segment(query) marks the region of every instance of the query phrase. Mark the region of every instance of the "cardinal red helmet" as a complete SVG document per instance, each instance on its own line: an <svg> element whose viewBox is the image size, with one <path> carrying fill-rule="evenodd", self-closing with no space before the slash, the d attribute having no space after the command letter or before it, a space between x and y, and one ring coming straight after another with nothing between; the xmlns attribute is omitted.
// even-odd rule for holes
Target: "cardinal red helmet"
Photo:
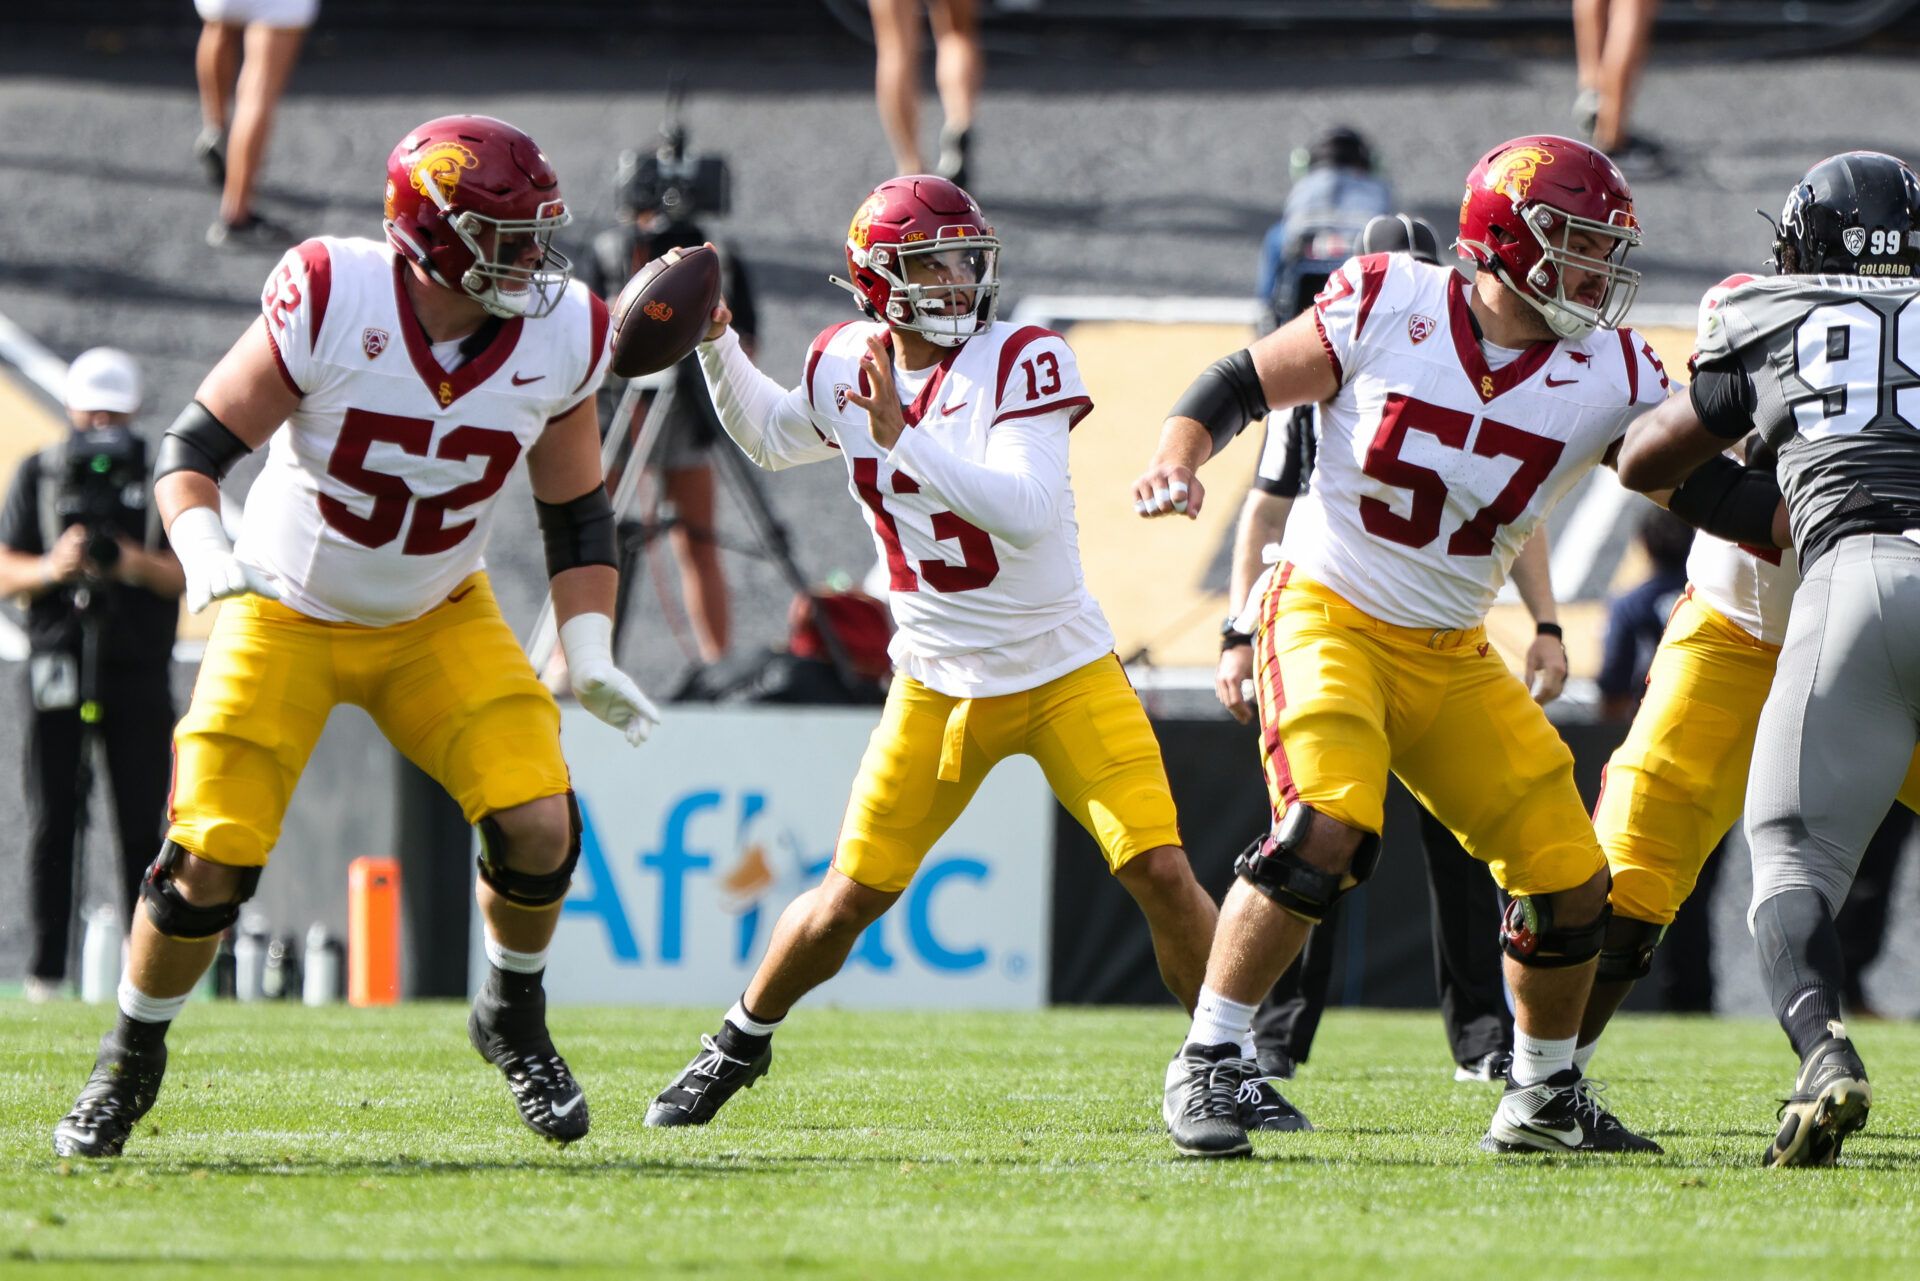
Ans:
<svg viewBox="0 0 1920 1281"><path fill-rule="evenodd" d="M940 346L958 346L993 323L997 310L999 242L973 197L952 182L928 174L894 178L878 186L858 208L849 229L845 252L851 281L835 281L854 293L865 313L893 328L912 331Z"/></svg>
<svg viewBox="0 0 1920 1281"><path fill-rule="evenodd" d="M1640 274L1623 266L1626 255L1641 239L1628 184L1615 165L1599 150L1569 138L1543 135L1515 138L1492 149L1470 170L1460 210L1459 249L1480 267L1494 270L1505 283L1544 315L1551 329L1562 338L1582 338L1596 328L1616 328L1625 317L1637 292ZM1599 276L1598 300L1584 303L1566 295L1562 270L1569 267ZM1601 254L1577 252L1569 242L1580 233L1603 238L1607 246Z"/></svg>
<svg viewBox="0 0 1920 1281"><path fill-rule="evenodd" d="M389 155L385 196L385 231L395 251L423 267L438 284L468 294L492 314L504 318L545 316L558 305L571 275L571 263L551 245L553 233L570 222L553 168L530 136L504 121L485 116L465 115L435 118L408 133Z"/></svg>

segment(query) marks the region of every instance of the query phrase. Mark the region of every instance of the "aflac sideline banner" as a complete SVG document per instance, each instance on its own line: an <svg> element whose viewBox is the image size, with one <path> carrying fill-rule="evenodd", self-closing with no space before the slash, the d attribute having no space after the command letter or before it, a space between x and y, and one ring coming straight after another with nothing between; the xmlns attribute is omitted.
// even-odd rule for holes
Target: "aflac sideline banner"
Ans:
<svg viewBox="0 0 1920 1281"><path fill-rule="evenodd" d="M831 858L845 800L879 710L675 707L643 748L630 749L617 733L574 706L564 712L563 741L585 821L582 856L548 964L546 991L558 1002L726 1006L741 993L784 905L820 879ZM1035 1008L1046 1001L1054 804L1038 766L1024 757L1000 764L889 913L864 934L844 971L816 994L815 1001L864 1007ZM484 974L476 929L473 974Z"/></svg>

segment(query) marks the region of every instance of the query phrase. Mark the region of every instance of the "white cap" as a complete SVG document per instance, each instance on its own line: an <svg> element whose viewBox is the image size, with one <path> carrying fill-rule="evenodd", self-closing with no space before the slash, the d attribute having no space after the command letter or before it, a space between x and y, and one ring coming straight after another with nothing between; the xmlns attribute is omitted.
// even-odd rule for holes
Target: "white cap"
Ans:
<svg viewBox="0 0 1920 1281"><path fill-rule="evenodd" d="M68 369L65 393L67 408L78 412L101 411L131 414L139 408L142 396L142 382L139 368L131 356L122 350L108 347L96 347L78 355Z"/></svg>

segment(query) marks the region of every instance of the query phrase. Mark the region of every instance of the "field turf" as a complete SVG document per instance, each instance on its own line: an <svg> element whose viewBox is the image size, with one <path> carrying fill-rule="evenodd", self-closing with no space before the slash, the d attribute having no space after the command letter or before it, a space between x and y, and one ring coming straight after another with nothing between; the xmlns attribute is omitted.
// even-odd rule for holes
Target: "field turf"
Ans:
<svg viewBox="0 0 1920 1281"><path fill-rule="evenodd" d="M1183 1026L1172 1012L1055 1011L1028 1015L868 1014L805 1007L779 1037L773 1073L703 1130L648 1131L640 1123L650 1097L688 1058L711 1011L556 1010L554 1032L588 1090L595 1130L573 1149L548 1148L516 1121L504 1084L465 1044L463 1007L429 1003L378 1011L194 1004L172 1037L172 1070L158 1104L117 1162L60 1161L51 1155L48 1132L85 1079L105 1009L0 1003L0 1277L608 1276L962 1278L1048 1277L1585 1278L1917 1277L1920 1267L1920 1027L1867 1023L1855 1028L1881 1103L1837 1170L1774 1172L1756 1164L1794 1065L1777 1029L1754 1021L1623 1019L1595 1066L1620 1114L1667 1145L1663 1159L1525 1159L1478 1152L1495 1087L1453 1083L1436 1016L1333 1011L1293 1095L1321 1129L1312 1135L1258 1135L1256 1160L1206 1164L1175 1159L1157 1117L1159 1077Z"/></svg>

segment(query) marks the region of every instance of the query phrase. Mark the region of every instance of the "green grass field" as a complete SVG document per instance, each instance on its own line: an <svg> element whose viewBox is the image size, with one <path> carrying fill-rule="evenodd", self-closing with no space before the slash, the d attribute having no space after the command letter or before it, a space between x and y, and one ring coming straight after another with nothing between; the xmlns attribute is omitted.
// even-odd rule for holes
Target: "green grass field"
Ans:
<svg viewBox="0 0 1920 1281"><path fill-rule="evenodd" d="M594 1134L567 1151L545 1146L518 1123L502 1082L464 1043L464 1008L436 1003L376 1011L195 1004L174 1033L168 1086L118 1162L56 1160L47 1134L86 1076L105 1009L0 1002L0 1276L486 1276L530 1274L863 1277L1425 1277L1526 1276L1581 1278L1913 1277L1920 1274L1920 1028L1877 1024L1856 1028L1881 1102L1838 1170L1774 1172L1756 1165L1793 1065L1779 1031L1761 1022L1623 1019L1596 1067L1620 1113L1669 1149L1654 1160L1491 1157L1475 1149L1495 1100L1494 1087L1453 1084L1436 1016L1333 1011L1294 1094L1320 1132L1259 1136L1256 1160L1205 1164L1175 1159L1157 1118L1158 1081L1183 1024L1170 1012L1057 1011L1023 1016L864 1014L805 1008L780 1035L773 1073L703 1130L648 1131L640 1123L649 1098L688 1057L711 1012L557 1010L554 1031L590 1094Z"/></svg>

